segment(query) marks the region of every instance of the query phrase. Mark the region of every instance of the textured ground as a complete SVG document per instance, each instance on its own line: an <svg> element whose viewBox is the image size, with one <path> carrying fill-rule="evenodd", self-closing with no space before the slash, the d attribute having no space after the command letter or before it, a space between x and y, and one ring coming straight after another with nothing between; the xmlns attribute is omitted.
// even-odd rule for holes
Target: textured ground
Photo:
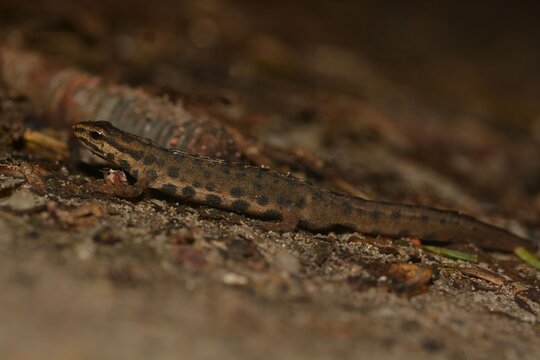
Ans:
<svg viewBox="0 0 540 360"><path fill-rule="evenodd" d="M405 358L535 359L540 350L540 273L511 255L484 251L465 245L458 248L479 255L479 264L450 260L424 251L408 239L394 240L351 234L314 234L302 231L280 233L264 231L261 221L214 209L185 205L151 192L134 202L91 193L87 184L100 178L99 171L70 159L52 160L40 150L17 143L14 148L1 136L0 203L0 359L125 359L354 358L368 355L374 359ZM525 11L504 11L506 17L482 16L482 8L471 8L463 18L455 6L399 8L375 8L365 5L332 7L310 2L292 7L280 2L262 9L244 2L187 1L175 7L157 2L149 8L136 3L128 8L119 0L84 6L85 12L68 2L45 2L30 6L7 1L1 10L1 41L51 54L110 79L145 87L150 92L177 98L198 109L203 109L263 143L325 160L337 175L366 197L457 209L535 239L540 238L540 116L530 62L539 57L529 38L534 32ZM0 120L11 124L22 119L39 130L56 128L62 140L70 134L23 97L2 86ZM440 24L443 17L451 29L483 24L492 26L490 33L449 30ZM497 26L513 29L502 38ZM333 187L335 183L316 177L312 179ZM504 13L494 4L492 14ZM276 160L283 168L292 164Z"/></svg>

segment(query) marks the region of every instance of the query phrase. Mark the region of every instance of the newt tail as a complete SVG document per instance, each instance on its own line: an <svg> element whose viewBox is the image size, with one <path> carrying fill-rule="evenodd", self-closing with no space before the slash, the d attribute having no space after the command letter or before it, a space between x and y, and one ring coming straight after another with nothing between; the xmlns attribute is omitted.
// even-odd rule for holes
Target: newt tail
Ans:
<svg viewBox="0 0 540 360"><path fill-rule="evenodd" d="M509 251L517 247L536 248L531 240L522 238L507 231L458 212L441 210L425 207L366 200L322 189L290 175L284 175L266 168L243 165L199 156L176 150L166 149L148 140L117 129L107 122L81 122L74 126L74 133L83 145L95 154L115 164L132 175L138 181L128 190L109 192L126 196L137 196L146 188L156 189L166 194L189 202L228 210L254 217L270 220L280 220L292 228L297 226L314 231L322 231L340 227L367 234L379 234L393 237L412 236L427 240L446 242L471 242L482 248Z"/></svg>

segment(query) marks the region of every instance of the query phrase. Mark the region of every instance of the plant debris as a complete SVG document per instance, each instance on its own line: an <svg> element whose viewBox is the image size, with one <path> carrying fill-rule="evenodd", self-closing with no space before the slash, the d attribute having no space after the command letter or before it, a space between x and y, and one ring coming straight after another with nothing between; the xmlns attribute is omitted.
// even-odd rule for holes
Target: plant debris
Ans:
<svg viewBox="0 0 540 360"><path fill-rule="evenodd" d="M522 260L538 270L540 270L540 259L539 259L533 254L526 249L521 247L517 247L514 251L515 254Z"/></svg>

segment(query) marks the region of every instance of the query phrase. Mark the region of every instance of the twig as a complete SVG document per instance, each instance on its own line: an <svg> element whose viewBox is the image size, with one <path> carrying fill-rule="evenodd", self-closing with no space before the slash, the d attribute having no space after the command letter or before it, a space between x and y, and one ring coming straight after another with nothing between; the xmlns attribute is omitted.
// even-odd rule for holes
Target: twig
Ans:
<svg viewBox="0 0 540 360"><path fill-rule="evenodd" d="M181 103L171 101L167 98L152 96L139 89L107 83L105 79L92 75L37 54L0 45L0 78L7 85L18 92L27 95L38 108L42 109L51 120L59 122L62 126L70 126L82 120L107 120L117 127L124 130L149 139L163 146L181 149L189 152L231 160L238 160L243 153L241 147L247 141L237 132L204 113L188 111Z"/></svg>

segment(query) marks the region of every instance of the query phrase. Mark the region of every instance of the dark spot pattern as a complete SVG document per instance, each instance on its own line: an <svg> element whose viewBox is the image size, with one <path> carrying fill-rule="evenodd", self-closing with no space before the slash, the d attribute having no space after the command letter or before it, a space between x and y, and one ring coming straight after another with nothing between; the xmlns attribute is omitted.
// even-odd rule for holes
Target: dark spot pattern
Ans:
<svg viewBox="0 0 540 360"><path fill-rule="evenodd" d="M380 211L376 210L370 212L370 217L374 220L378 220L382 215L382 213Z"/></svg>
<svg viewBox="0 0 540 360"><path fill-rule="evenodd" d="M246 212L249 208L249 204L247 201L241 200L236 200L232 202L231 207L232 205L232 210L238 212L242 213Z"/></svg>
<svg viewBox="0 0 540 360"><path fill-rule="evenodd" d="M131 143L133 140L133 138L127 134L126 133L122 133L121 135L122 141L124 141L126 143Z"/></svg>
<svg viewBox="0 0 540 360"><path fill-rule="evenodd" d="M131 170L131 166L129 164L126 160L120 160L118 163L119 166L123 169L129 172Z"/></svg>
<svg viewBox="0 0 540 360"><path fill-rule="evenodd" d="M357 215L361 216L365 215L366 212L367 211L359 207L355 207L354 210Z"/></svg>
<svg viewBox="0 0 540 360"><path fill-rule="evenodd" d="M222 198L219 196L212 194L208 194L206 197L206 201L208 206L215 207L219 207L222 203Z"/></svg>
<svg viewBox="0 0 540 360"><path fill-rule="evenodd" d="M264 212L263 217L268 219L277 220L283 220L283 215L280 211L273 209L272 209Z"/></svg>
<svg viewBox="0 0 540 360"><path fill-rule="evenodd" d="M396 210L391 213L391 218L395 220L400 219L402 215L401 212Z"/></svg>
<svg viewBox="0 0 540 360"><path fill-rule="evenodd" d="M152 182L156 180L157 178L157 174L155 170L151 169L146 174L146 178L150 181Z"/></svg>
<svg viewBox="0 0 540 360"><path fill-rule="evenodd" d="M194 181L193 184L194 187L196 188L200 188L202 187L202 183L198 181Z"/></svg>
<svg viewBox="0 0 540 360"><path fill-rule="evenodd" d="M177 178L179 174L179 168L175 166L172 166L167 169L167 175L172 178Z"/></svg>
<svg viewBox="0 0 540 360"><path fill-rule="evenodd" d="M171 194L175 194L177 191L177 187L173 184L167 183L163 185L162 185L161 189L166 193Z"/></svg>
<svg viewBox="0 0 540 360"><path fill-rule="evenodd" d="M230 189L230 195L236 198L242 197L245 193L243 189L235 186Z"/></svg>
<svg viewBox="0 0 540 360"><path fill-rule="evenodd" d="M183 195L188 198L194 197L196 195L196 191L191 186L187 186L182 188L182 195Z"/></svg>
<svg viewBox="0 0 540 360"><path fill-rule="evenodd" d="M116 149L120 152L126 154L135 160L140 160L144 157L144 152L140 150L137 150L126 147L122 145L117 142L111 137L106 139L109 145L110 145Z"/></svg>
<svg viewBox="0 0 540 360"><path fill-rule="evenodd" d="M347 202L345 201L340 203L340 208L341 210L344 214L348 214L352 212L352 206Z"/></svg>
<svg viewBox="0 0 540 360"><path fill-rule="evenodd" d="M90 149L96 154L100 156L102 156L102 151L96 145L84 138L79 138L80 143L81 142Z"/></svg>
<svg viewBox="0 0 540 360"><path fill-rule="evenodd" d="M277 195L276 201L278 205L283 206L284 206L290 203L290 202L286 196L282 193L281 193Z"/></svg>
<svg viewBox="0 0 540 360"><path fill-rule="evenodd" d="M156 163L158 159L157 158L154 154L150 153L144 157L143 162L144 165L151 165Z"/></svg>
<svg viewBox="0 0 540 360"><path fill-rule="evenodd" d="M139 176L139 171L136 169L135 169L130 172L134 178L138 178Z"/></svg>
<svg viewBox="0 0 540 360"><path fill-rule="evenodd" d="M107 153L105 156L106 160L111 161L111 162L114 161L115 157L114 154L110 153Z"/></svg>
<svg viewBox="0 0 540 360"><path fill-rule="evenodd" d="M263 188L262 184L260 182L256 182L255 181L254 186L257 191L261 191Z"/></svg>
<svg viewBox="0 0 540 360"><path fill-rule="evenodd" d="M205 189L208 191L216 191L215 186L215 184L213 183L209 183L205 185Z"/></svg>
<svg viewBox="0 0 540 360"><path fill-rule="evenodd" d="M268 197L264 195L260 195L262 196L257 196L256 199L257 204L264 206L268 205L269 201Z"/></svg>
<svg viewBox="0 0 540 360"><path fill-rule="evenodd" d="M295 204L297 208L303 209L305 207L306 203L306 199L303 197L299 197L296 202Z"/></svg>
<svg viewBox="0 0 540 360"><path fill-rule="evenodd" d="M144 155L143 151L136 150L130 149L129 148L126 152L127 154L135 160L140 160L142 159Z"/></svg>

